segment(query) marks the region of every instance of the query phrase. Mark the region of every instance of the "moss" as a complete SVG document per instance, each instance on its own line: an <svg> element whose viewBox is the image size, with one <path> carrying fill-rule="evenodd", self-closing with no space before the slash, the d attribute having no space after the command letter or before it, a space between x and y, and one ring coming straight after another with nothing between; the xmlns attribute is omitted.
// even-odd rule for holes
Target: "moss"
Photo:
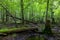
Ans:
<svg viewBox="0 0 60 40"><path fill-rule="evenodd" d="M18 28L4 28L0 29L0 33L2 33L12 31L21 30L25 30L30 28L32 27L22 27Z"/></svg>

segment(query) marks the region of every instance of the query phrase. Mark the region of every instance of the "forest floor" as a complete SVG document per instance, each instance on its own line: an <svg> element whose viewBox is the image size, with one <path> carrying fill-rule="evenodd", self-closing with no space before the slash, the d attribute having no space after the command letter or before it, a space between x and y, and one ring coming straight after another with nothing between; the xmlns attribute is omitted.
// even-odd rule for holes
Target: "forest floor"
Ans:
<svg viewBox="0 0 60 40"><path fill-rule="evenodd" d="M0 34L2 33L14 31L18 30L16 31L20 30L20 31L28 29L26 30L28 30L32 28L37 28L37 26L40 31L44 30L45 26L44 24L37 24L39 25L31 24L26 24L24 25L20 24L16 24L18 25L17 28L15 24L11 24L5 25L0 24L0 28L2 25L2 29L0 29ZM56 34L53 34L57 37L55 38L60 38L60 27L57 27L56 24L53 28L52 26L52 32Z"/></svg>

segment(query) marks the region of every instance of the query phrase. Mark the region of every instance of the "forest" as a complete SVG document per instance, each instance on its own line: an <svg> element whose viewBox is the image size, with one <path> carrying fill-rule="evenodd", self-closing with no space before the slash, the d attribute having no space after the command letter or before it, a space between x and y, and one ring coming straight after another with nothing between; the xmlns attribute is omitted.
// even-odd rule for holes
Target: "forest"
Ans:
<svg viewBox="0 0 60 40"><path fill-rule="evenodd" d="M60 40L60 0L0 0L0 39L3 40Z"/></svg>

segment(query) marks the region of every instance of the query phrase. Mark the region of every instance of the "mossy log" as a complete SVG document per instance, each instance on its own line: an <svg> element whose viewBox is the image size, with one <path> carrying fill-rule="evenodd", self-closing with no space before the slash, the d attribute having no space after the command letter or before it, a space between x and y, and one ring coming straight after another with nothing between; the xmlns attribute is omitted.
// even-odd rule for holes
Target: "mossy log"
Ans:
<svg viewBox="0 0 60 40"><path fill-rule="evenodd" d="M30 32L28 31L32 32L33 31L34 32L38 29L35 27L29 27L25 28L27 27L23 27L21 28L17 28L5 29L1 29L0 32L0 36L5 36L16 33L19 33Z"/></svg>

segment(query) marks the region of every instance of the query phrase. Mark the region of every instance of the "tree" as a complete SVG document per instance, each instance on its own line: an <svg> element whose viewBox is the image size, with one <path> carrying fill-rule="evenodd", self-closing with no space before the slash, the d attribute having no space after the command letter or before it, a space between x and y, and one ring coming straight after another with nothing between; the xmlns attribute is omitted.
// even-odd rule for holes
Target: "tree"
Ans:
<svg viewBox="0 0 60 40"><path fill-rule="evenodd" d="M22 20L22 24L24 24L24 11L23 0L21 0L21 8Z"/></svg>
<svg viewBox="0 0 60 40"><path fill-rule="evenodd" d="M54 36L52 35L51 26L51 22L48 18L48 14L49 4L49 0L47 0L47 6L46 15L46 19L45 28L43 32L44 33L48 36Z"/></svg>

